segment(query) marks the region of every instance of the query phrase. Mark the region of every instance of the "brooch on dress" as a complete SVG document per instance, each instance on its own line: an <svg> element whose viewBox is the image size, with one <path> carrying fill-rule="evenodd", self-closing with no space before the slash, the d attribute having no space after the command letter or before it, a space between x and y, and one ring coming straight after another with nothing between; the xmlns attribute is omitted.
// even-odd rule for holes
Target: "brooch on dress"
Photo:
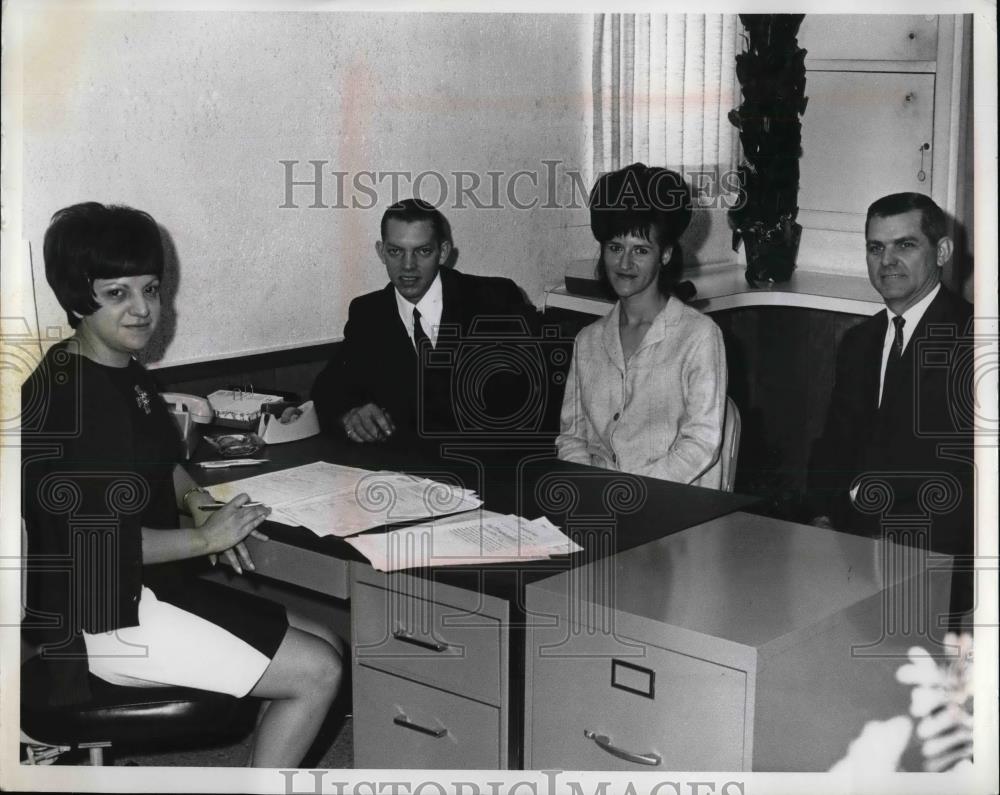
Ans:
<svg viewBox="0 0 1000 795"><path fill-rule="evenodd" d="M140 386L135 385L136 398L136 402L139 407L143 409L146 414L150 414L150 401L149 394L143 390Z"/></svg>

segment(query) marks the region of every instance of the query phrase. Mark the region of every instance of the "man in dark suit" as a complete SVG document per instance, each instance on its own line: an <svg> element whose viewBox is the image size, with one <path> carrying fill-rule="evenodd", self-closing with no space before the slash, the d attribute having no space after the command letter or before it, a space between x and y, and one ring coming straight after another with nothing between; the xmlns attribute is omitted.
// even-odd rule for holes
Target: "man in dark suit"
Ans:
<svg viewBox="0 0 1000 795"><path fill-rule="evenodd" d="M972 306L940 284L941 270L954 251L944 213L929 197L912 192L885 196L870 205L866 221L866 245L869 279L885 301L886 309L847 331L837 354L836 379L823 434L815 444L810 465L809 489L815 524L881 537L888 532L896 539L950 555L971 555L973 544L972 394Z"/></svg>
<svg viewBox="0 0 1000 795"><path fill-rule="evenodd" d="M418 436L434 438L455 433L487 434L531 428L533 409L524 405L533 397L540 406L537 380L520 367L510 368L510 350L504 351L505 344L537 339L537 315L514 282L505 278L473 276L444 267L453 249L447 220L434 206L412 198L392 205L384 214L376 253L386 268L390 283L383 289L352 300L341 350L318 376L312 393L322 428L358 443L409 441ZM533 358L530 345L515 352Z"/></svg>

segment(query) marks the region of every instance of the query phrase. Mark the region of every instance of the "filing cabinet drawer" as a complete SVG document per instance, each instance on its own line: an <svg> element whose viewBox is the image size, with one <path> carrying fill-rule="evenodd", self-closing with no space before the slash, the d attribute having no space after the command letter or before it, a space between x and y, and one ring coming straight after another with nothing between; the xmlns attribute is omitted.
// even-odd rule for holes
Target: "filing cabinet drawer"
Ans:
<svg viewBox="0 0 1000 795"><path fill-rule="evenodd" d="M744 764L744 734L747 679L745 672L684 654L603 635L568 638L541 651L539 647L556 638L555 633L536 632L529 646L532 701L529 705L530 755L526 762L532 769L634 770L741 770Z"/></svg>
<svg viewBox="0 0 1000 795"><path fill-rule="evenodd" d="M502 622L497 618L402 592L386 589L363 582L357 582L353 592L354 654L359 664L395 673L495 705L501 705L501 674L503 654Z"/></svg>
<svg viewBox="0 0 1000 795"><path fill-rule="evenodd" d="M499 709L362 666L356 666L354 688L354 763L357 768L469 769L496 769L507 766L501 761L504 750Z"/></svg>

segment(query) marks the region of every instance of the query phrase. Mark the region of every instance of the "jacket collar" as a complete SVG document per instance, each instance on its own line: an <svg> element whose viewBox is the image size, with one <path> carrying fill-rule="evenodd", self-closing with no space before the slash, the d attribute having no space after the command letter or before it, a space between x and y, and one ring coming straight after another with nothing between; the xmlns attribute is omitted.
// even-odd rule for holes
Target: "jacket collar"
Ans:
<svg viewBox="0 0 1000 795"><path fill-rule="evenodd" d="M670 328L677 325L680 321L682 310L682 302L675 296L671 296L664 307L653 320L642 341L637 349L636 354L645 347L663 341L668 335ZM625 369L624 353L622 348L619 328L621 313L621 302L618 300L609 314L605 317L602 332L602 343L609 357L621 370Z"/></svg>
<svg viewBox="0 0 1000 795"><path fill-rule="evenodd" d="M929 304L914 328L906 348L907 352L911 350L913 340L926 336L927 329L930 325L945 323L951 319L949 310L954 300L953 294L942 283L936 294ZM878 319L877 328L878 355L881 356L881 346L887 329L891 321L892 314L885 306L874 318ZM964 333L966 329L959 329L958 333Z"/></svg>

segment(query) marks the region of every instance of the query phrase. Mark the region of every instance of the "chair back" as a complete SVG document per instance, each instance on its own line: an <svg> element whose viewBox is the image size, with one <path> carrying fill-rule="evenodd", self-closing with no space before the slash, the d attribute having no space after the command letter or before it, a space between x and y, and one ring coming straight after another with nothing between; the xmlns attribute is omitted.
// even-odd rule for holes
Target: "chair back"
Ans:
<svg viewBox="0 0 1000 795"><path fill-rule="evenodd" d="M741 431L741 420L739 410L732 398L727 395L720 456L722 471L722 479L720 488L725 491L732 492L734 486Z"/></svg>

